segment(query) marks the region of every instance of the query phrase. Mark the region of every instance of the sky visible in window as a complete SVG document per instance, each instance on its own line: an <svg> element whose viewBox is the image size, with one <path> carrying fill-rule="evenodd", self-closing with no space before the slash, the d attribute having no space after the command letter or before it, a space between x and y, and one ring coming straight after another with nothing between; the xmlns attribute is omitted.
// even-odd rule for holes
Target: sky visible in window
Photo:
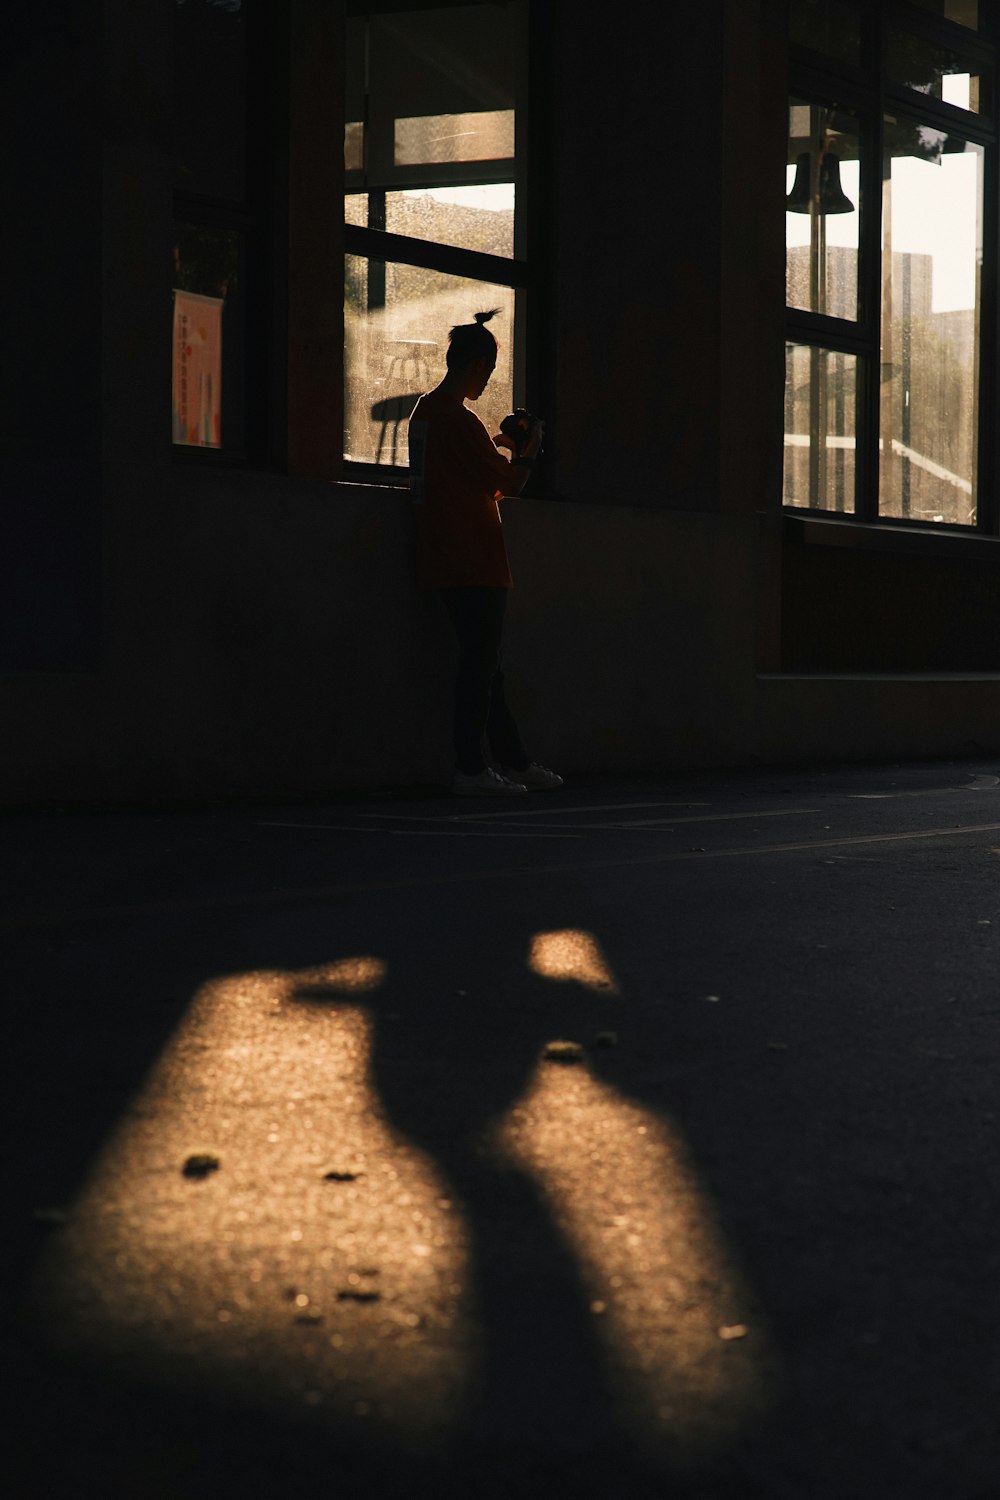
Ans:
<svg viewBox="0 0 1000 1500"><path fill-rule="evenodd" d="M403 191L406 197L430 196L437 201L460 206L499 212L512 212L514 208L515 187L511 183L409 189Z"/></svg>
<svg viewBox="0 0 1000 1500"><path fill-rule="evenodd" d="M933 256L932 310L936 313L976 307L976 268L981 256L981 229L978 211L978 154L970 151L942 157L937 164L911 157L893 159L894 200L893 205L892 240L894 251ZM854 213L827 217L827 245L857 248L857 218ZM809 242L809 216L801 214L786 214L787 247L806 246ZM859 201L859 173L858 162L842 162L840 172L843 190L856 205ZM791 190L795 167L788 167L787 190Z"/></svg>

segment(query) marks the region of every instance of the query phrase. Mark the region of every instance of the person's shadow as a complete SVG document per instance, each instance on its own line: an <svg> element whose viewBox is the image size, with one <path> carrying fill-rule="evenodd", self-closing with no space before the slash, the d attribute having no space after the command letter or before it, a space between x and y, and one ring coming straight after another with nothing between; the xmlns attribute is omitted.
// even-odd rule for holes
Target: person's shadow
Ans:
<svg viewBox="0 0 1000 1500"><path fill-rule="evenodd" d="M479 1312L484 1347L477 1351L480 1376L467 1429L458 1438L458 1454L536 1454L541 1463L590 1458L615 1467L631 1438L619 1425L605 1343L578 1253L560 1229L539 1181L511 1154L492 1148L498 1126L528 1093L539 1068L561 1066L540 1060L548 1044L559 1039L584 1043L587 1069L619 1088L617 1051L593 1044L617 1028L623 999L607 987L534 973L527 960L537 934L589 928L604 942L570 881L557 891L499 892L489 879L443 887L435 907L424 894L408 915L394 902L391 932L376 910L367 910L351 933L359 951L375 953L386 963L385 981L362 997L374 1020L372 1082L391 1125L438 1164L466 1227L473 1298ZM343 999L321 985L302 984L293 997L306 1004Z"/></svg>

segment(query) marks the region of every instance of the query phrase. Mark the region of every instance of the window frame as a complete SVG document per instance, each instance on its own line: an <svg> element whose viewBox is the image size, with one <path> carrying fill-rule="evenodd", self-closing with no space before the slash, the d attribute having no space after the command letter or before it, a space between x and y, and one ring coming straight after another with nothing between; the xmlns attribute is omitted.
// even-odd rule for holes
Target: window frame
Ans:
<svg viewBox="0 0 1000 1500"><path fill-rule="evenodd" d="M382 157L374 184L363 169L344 170L344 194L366 192L513 181L515 188L514 255L508 258L345 221L343 229L343 254L377 262L403 264L514 289L517 309L513 352L514 404L537 408L542 362L538 356L540 291L538 269L542 259L537 253L543 215L537 211L538 194L532 192L538 148L534 100L537 96L539 60L544 50L538 6L527 2L527 62L515 101L515 156L477 161L396 166ZM404 465L366 462L342 456L343 481L405 486L410 479ZM421 0L387 0L373 4L350 0L345 9L345 21L364 15L419 9L448 9L470 0L448 0L430 7ZM347 375L345 350L343 377L345 388Z"/></svg>
<svg viewBox="0 0 1000 1500"><path fill-rule="evenodd" d="M1000 525L997 485L997 447L991 416L995 409L1000 330L997 288L1000 197L1000 146L997 127L1000 109L997 93L996 7L982 17L978 33L899 0L883 0L879 7L858 6L864 67L837 62L789 42L787 97L852 110L859 120L861 193L858 242L858 316L855 322L785 306L785 346L793 343L857 356L855 480L854 510L842 513L814 504L794 507L781 502L784 516L836 523L858 523L964 536L996 536ZM956 132L984 149L983 268L980 285L979 366L977 449L977 513L975 523L942 522L879 514L879 473L882 235L882 176L883 122L886 112L937 130ZM894 24L928 41L955 45L993 65L992 114L980 116L892 83L886 76L887 34Z"/></svg>
<svg viewBox="0 0 1000 1500"><path fill-rule="evenodd" d="M242 235L245 323L243 386L243 444L219 448L170 442L172 462L203 467L240 468L282 467L286 434L280 421L284 392L279 388L281 364L274 358L286 332L280 316L280 259L267 228L280 210L278 162L287 156L287 132L275 131L288 67L287 33L271 8L257 0L243 0L242 17L245 34L243 109L238 128L243 132L246 165L243 198L209 195L176 186L172 186L172 226L187 224L201 228L233 231Z"/></svg>

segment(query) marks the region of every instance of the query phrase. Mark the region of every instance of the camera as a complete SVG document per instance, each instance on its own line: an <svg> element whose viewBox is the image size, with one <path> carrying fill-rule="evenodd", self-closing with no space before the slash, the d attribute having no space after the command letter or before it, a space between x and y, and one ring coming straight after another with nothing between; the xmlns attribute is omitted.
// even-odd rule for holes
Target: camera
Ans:
<svg viewBox="0 0 1000 1500"><path fill-rule="evenodd" d="M519 456L530 436L537 420L524 408L517 408L502 420L500 427L501 432L515 443L515 456Z"/></svg>

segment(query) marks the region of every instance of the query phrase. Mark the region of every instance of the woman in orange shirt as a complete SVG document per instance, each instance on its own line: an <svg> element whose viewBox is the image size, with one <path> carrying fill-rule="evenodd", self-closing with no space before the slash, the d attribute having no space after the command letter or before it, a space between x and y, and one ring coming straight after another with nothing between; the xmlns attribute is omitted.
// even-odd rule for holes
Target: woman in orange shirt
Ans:
<svg viewBox="0 0 1000 1500"><path fill-rule="evenodd" d="M497 365L497 340L485 325L494 312L481 312L472 324L455 326L450 332L444 379L418 402L409 423L409 450L416 533L417 584L440 592L460 645L454 707L455 776L452 790L459 795L523 794L527 790L550 790L563 784L559 776L529 759L505 697L501 657L502 628L511 576L497 500L521 493L541 444L542 424L535 422L522 451L508 460L497 449L507 438L491 439L484 424L464 403L481 397ZM484 751L485 739L500 770L489 764Z"/></svg>

